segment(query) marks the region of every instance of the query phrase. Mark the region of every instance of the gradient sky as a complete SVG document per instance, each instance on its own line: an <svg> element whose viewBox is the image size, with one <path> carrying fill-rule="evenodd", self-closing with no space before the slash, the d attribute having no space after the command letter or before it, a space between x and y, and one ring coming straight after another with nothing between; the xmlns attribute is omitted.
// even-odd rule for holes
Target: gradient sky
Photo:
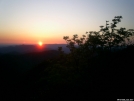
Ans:
<svg viewBox="0 0 134 101"><path fill-rule="evenodd" d="M45 44L65 43L64 39L63 41L63 36L68 36L72 37L74 34L78 34L79 36L83 35L87 31L98 31L100 25L105 25L105 21L108 20L111 22L115 15L116 16L123 16L123 17L122 21L118 24L118 27L124 27L128 29L134 29L134 0L0 0L0 44L35 44L39 42L37 41L41 41Z"/></svg>

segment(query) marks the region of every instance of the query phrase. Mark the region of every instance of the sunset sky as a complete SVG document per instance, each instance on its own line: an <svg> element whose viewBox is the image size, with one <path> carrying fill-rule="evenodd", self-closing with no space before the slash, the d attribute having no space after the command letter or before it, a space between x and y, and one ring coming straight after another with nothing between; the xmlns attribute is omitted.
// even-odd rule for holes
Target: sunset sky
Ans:
<svg viewBox="0 0 134 101"><path fill-rule="evenodd" d="M123 16L122 22L118 24L118 27L124 27L128 29L134 29L134 0L0 0L0 44L35 44L39 42L40 41L44 43L45 44L61 44L66 42L63 40L63 36L68 36L72 37L72 35L77 34L80 36L84 34L85 34L86 31L99 31L99 26L101 25L105 25L105 21L107 20L111 21L114 17L115 16Z"/></svg>

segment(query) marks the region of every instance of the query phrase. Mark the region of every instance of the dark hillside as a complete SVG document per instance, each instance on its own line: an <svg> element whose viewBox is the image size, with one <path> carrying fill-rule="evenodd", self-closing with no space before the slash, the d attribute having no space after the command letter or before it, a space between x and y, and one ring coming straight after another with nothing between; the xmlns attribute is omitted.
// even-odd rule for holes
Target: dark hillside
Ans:
<svg viewBox="0 0 134 101"><path fill-rule="evenodd" d="M133 61L132 57L134 57L134 48L133 46L129 46L129 47L123 50L113 53L105 54L92 58L90 62L90 66L88 68L86 67L80 67L78 72L77 70L72 67L64 65L61 65L56 62L57 60L56 58L48 61L45 61L41 63L21 76L20 75L19 81L16 77L17 81L15 84L11 85L16 89L13 94L15 93L19 97L27 98L32 99L42 99L51 98L51 96L59 96L59 95L63 96L67 94L74 94L83 96L86 94L88 95L89 93L102 95L105 94L105 95L109 93L119 94L122 92L130 92L133 86Z"/></svg>
<svg viewBox="0 0 134 101"><path fill-rule="evenodd" d="M133 64L134 50L134 46L128 46L127 48L116 52L108 53L104 53L95 57L94 57L90 60L90 64L89 67L79 67L78 72L75 68L75 67L64 64L60 64L60 61L58 57L57 58L54 56L57 56L58 52L56 51L52 51L37 53L30 53L18 56L12 55L5 55L1 57L1 84L3 95L3 96L7 96L13 98L14 98L15 94L18 98L29 99L47 99L47 98L51 99L51 96L56 96L70 94L80 95L82 96L87 95L90 93L100 95L106 94L110 93L119 94L122 92L128 92L132 90L133 84ZM17 67L22 69L22 67L30 67L31 65L31 68L27 70L27 72L20 74L16 68ZM56 58L52 58L48 59L48 56ZM47 57L47 59L44 58Z"/></svg>

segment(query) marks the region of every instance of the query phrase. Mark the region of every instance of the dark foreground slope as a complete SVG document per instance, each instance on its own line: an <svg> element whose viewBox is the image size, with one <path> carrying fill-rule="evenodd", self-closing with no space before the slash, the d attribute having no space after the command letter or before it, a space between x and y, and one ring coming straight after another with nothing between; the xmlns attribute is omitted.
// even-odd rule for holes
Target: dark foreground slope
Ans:
<svg viewBox="0 0 134 101"><path fill-rule="evenodd" d="M103 97L115 95L117 96L123 92L127 92L129 94L131 90L132 92L133 82L133 70L134 46L130 46L125 49L114 53L103 53L103 54L93 58L90 61L90 66L88 67L79 67L78 71L77 69L70 65L65 65L60 63L58 58L48 59L35 66L35 68L31 69L23 74L18 74L13 71L8 71L9 69L5 70L6 76L6 78L4 73L2 73L3 80L2 78L2 89L3 97L8 98L27 99L34 99L38 100L41 99L45 100L46 99L50 99L54 97L67 97L67 95L76 96L86 96L90 97L92 94L96 96L105 96Z"/></svg>

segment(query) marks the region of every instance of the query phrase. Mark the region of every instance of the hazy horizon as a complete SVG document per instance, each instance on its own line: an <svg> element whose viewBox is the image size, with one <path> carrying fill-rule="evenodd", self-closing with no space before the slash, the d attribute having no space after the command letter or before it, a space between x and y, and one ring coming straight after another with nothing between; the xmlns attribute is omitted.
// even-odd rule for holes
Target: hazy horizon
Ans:
<svg viewBox="0 0 134 101"><path fill-rule="evenodd" d="M20 46L25 45L26 46L30 45L35 46L39 46L39 44L0 44L0 49L2 47L15 46ZM57 43L51 44L47 43L49 44L41 44L43 45L39 47L41 47L47 45L68 45L66 44L61 44L63 43L59 44L55 44Z"/></svg>

